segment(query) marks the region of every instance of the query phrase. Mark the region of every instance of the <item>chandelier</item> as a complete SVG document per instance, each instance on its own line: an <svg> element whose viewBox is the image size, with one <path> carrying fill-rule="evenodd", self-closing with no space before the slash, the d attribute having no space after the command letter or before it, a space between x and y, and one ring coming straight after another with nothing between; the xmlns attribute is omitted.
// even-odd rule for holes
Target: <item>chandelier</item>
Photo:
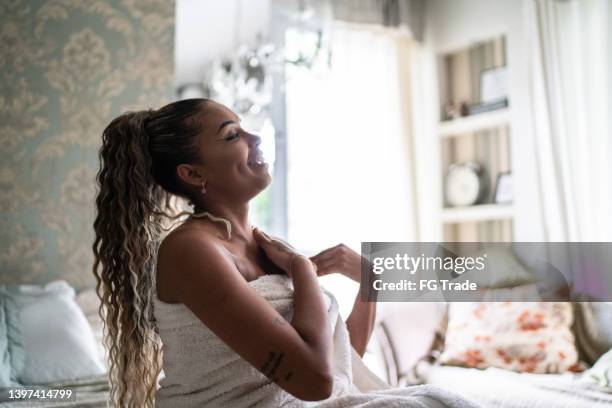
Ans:
<svg viewBox="0 0 612 408"><path fill-rule="evenodd" d="M209 64L204 81L204 89L207 96L216 100L231 108L238 114L255 118L266 114L266 110L272 100L272 82L274 73L282 70L284 64L290 64L309 69L314 69L323 65L329 66L331 59L328 24L331 20L330 14L323 9L308 4L305 0L299 0L296 8L286 10L280 15L286 24L285 47L278 47L274 43L263 41L261 35L257 36L256 45L251 47L244 45L237 46L231 55L217 58ZM237 28L240 21L236 21ZM313 4L322 4L315 1Z"/></svg>

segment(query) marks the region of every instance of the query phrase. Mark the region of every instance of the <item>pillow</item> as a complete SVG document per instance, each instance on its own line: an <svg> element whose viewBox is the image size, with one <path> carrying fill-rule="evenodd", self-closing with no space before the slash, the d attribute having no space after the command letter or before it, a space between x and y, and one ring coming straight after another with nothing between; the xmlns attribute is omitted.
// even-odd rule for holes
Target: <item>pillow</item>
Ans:
<svg viewBox="0 0 612 408"><path fill-rule="evenodd" d="M99 359L108 369L107 362L107 353L103 341L103 331L104 325L103 321L100 317L98 312L101 302L94 288L86 289L78 293L76 297L76 302L83 312L93 332Z"/></svg>
<svg viewBox="0 0 612 408"><path fill-rule="evenodd" d="M0 287L0 387L9 387L21 385L17 380L18 374L23 368L25 357L24 351L21 342L21 335L19 317L19 308L17 300L11 292L15 289L10 286L2 285Z"/></svg>
<svg viewBox="0 0 612 408"><path fill-rule="evenodd" d="M489 264L494 266L486 269L487 274L480 271L469 272L467 276L469 280L476 283L479 288L487 288L491 289L500 288L511 288L536 282L536 278L532 272L523 265L511 248L507 247L501 247L498 242L490 245L483 243L484 248L469 255L475 258L480 257L486 257Z"/></svg>
<svg viewBox="0 0 612 408"><path fill-rule="evenodd" d="M560 373L568 371L579 371L578 354L571 328L573 318L572 305L566 302L484 302L482 303L452 303L449 308L449 317L444 350L440 358L440 363L479 368L496 367L520 372L543 373Z"/></svg>
<svg viewBox="0 0 612 408"><path fill-rule="evenodd" d="M612 303L608 302L578 302L574 303L575 319L574 330L579 350L583 359L591 364L595 363L602 355L612 348Z"/></svg>
<svg viewBox="0 0 612 408"><path fill-rule="evenodd" d="M25 365L19 377L20 382L24 384L40 384L105 374L106 370L98 357L93 332L83 313L75 301L75 291L66 281L61 280L52 282L44 286L34 285L19 285L19 294L21 306L20 314L22 325L23 344L26 355Z"/></svg>
<svg viewBox="0 0 612 408"><path fill-rule="evenodd" d="M598 359L594 366L583 373L581 380L588 383L594 383L601 387L605 388L612 392L612 349L610 349Z"/></svg>

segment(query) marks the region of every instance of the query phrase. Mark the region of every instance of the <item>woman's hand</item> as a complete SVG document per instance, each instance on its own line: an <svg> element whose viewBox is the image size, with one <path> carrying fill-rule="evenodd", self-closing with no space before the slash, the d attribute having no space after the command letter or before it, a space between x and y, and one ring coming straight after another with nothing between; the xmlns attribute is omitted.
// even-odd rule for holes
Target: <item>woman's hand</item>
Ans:
<svg viewBox="0 0 612 408"><path fill-rule="evenodd" d="M306 257L300 254L288 244L277 238L270 237L264 232L255 227L253 230L254 236L258 244L266 254L271 261L278 267L284 271L292 278L290 274L292 268L295 268L298 262L310 262Z"/></svg>
<svg viewBox="0 0 612 408"><path fill-rule="evenodd" d="M343 244L340 244L333 247L329 248L310 258L317 265L317 275L322 276L332 273L339 273L357 282L361 282L361 275L362 257L357 253L347 246Z"/></svg>
<svg viewBox="0 0 612 408"><path fill-rule="evenodd" d="M362 262L368 262L364 258L344 244L339 245L329 248L310 258L317 265L319 277L325 275L332 273L339 273L363 285L361 281L361 274ZM351 344L360 356L364 355L370 337L373 329L376 317L376 302L362 301L359 290L356 296L352 311L346 321L346 324Z"/></svg>

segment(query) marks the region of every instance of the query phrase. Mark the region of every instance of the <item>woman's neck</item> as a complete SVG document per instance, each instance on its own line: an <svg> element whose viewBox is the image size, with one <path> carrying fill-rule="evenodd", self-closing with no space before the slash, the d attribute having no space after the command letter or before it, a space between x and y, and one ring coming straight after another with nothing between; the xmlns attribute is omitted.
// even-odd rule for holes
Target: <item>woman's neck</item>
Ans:
<svg viewBox="0 0 612 408"><path fill-rule="evenodd" d="M231 225L231 239L241 239L249 243L253 238L251 227L249 221L248 203L234 206L221 205L217 205L208 202L206 206L196 206L194 209L194 213L208 212L214 216L223 218L229 221Z"/></svg>

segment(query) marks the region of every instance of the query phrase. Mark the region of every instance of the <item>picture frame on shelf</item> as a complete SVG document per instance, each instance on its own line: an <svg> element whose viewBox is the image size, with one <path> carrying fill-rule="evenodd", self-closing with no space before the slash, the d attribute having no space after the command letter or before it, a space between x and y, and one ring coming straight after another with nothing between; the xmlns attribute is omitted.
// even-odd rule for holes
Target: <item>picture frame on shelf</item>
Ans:
<svg viewBox="0 0 612 408"><path fill-rule="evenodd" d="M503 172L498 174L493 199L494 203L499 204L509 204L513 202L514 198L513 180L511 172Z"/></svg>
<svg viewBox="0 0 612 408"><path fill-rule="evenodd" d="M508 99L508 93L507 68L505 65L483 70L480 74L480 104L482 105L495 104Z"/></svg>

